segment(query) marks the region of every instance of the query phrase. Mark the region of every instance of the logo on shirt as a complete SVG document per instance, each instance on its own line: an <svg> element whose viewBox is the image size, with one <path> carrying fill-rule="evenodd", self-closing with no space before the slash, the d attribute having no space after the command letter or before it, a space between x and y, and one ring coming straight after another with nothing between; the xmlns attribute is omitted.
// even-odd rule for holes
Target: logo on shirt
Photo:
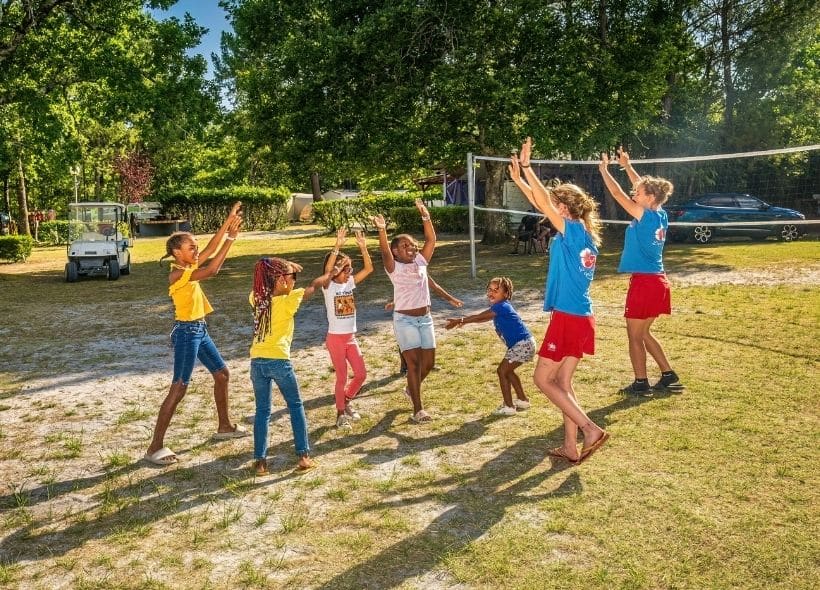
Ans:
<svg viewBox="0 0 820 590"><path fill-rule="evenodd" d="M354 295L350 294L341 294L334 297L334 304L335 316L338 318L352 317L356 311Z"/></svg>
<svg viewBox="0 0 820 590"><path fill-rule="evenodd" d="M557 350L557 346L556 344L552 342L548 342L546 346L547 350L551 352L555 352Z"/></svg>
<svg viewBox="0 0 820 590"><path fill-rule="evenodd" d="M664 228L660 226L655 232L655 240L658 242L664 242L666 237L666 232Z"/></svg>
<svg viewBox="0 0 820 590"><path fill-rule="evenodd" d="M586 248L580 252L580 257L582 266L586 269L593 269L595 268L597 256L593 252L590 248Z"/></svg>

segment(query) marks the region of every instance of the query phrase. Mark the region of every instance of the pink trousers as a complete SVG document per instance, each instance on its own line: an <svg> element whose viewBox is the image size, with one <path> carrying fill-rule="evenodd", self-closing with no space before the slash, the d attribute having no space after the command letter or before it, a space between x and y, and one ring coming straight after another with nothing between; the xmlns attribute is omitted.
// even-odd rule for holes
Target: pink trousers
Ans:
<svg viewBox="0 0 820 590"><path fill-rule="evenodd" d="M326 337L326 344L336 375L334 395L337 412L343 412L347 401L353 398L359 391L365 380L367 375L363 357L357 341L354 334L332 334L328 333ZM353 378L348 382L348 363L353 371Z"/></svg>

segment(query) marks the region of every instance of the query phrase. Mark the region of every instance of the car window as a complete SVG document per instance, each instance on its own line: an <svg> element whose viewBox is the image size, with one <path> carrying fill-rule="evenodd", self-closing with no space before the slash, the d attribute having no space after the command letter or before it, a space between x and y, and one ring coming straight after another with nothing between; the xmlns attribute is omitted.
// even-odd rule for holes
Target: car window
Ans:
<svg viewBox="0 0 820 590"><path fill-rule="evenodd" d="M738 195L736 199L738 203L739 207L744 208L755 209L759 209L765 205L762 201L754 197L747 195Z"/></svg>
<svg viewBox="0 0 820 590"><path fill-rule="evenodd" d="M724 195L708 195L699 200L700 205L715 207L735 207L736 205L732 196Z"/></svg>

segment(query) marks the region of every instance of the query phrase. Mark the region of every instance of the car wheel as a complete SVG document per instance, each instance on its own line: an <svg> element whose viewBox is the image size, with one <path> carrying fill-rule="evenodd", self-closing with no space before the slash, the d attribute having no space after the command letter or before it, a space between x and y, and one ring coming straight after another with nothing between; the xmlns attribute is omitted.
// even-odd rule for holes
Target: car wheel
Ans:
<svg viewBox="0 0 820 590"><path fill-rule="evenodd" d="M108 280L117 280L120 275L120 267L118 262L115 258L109 261L108 270Z"/></svg>
<svg viewBox="0 0 820 590"><path fill-rule="evenodd" d="M693 228L692 237L695 242L706 244L712 240L713 234L712 229L708 226L697 226Z"/></svg>
<svg viewBox="0 0 820 590"><path fill-rule="evenodd" d="M76 262L71 261L65 264L65 278L68 283L77 282L79 274Z"/></svg>
<svg viewBox="0 0 820 590"><path fill-rule="evenodd" d="M791 241L795 240L799 238L799 232L797 226L793 224L787 224L782 227L779 238L783 241Z"/></svg>

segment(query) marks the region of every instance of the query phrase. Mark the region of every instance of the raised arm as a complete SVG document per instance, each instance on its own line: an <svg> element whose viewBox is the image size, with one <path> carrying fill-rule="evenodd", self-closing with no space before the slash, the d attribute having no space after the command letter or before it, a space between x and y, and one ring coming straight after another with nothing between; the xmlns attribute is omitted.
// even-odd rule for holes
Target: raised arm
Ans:
<svg viewBox="0 0 820 590"><path fill-rule="evenodd" d="M202 261L207 260L216 250L222 241L223 238L228 231L229 224L237 217L241 217L240 210L242 203L238 201L232 207L231 211L221 226L210 240L204 249L200 251L199 256Z"/></svg>
<svg viewBox="0 0 820 590"><path fill-rule="evenodd" d="M599 170L606 186L608 190L618 204L632 217L639 220L641 219L644 211L643 207L631 200L618 183L612 176L608 169L610 163L608 153L601 153L601 160L599 164Z"/></svg>
<svg viewBox="0 0 820 590"><path fill-rule="evenodd" d="M520 156L511 158L510 173L512 179L523 177L523 181L530 189L530 194L524 193L532 205L547 217L555 229L563 234L565 227L565 222L550 198L547 190L530 167L530 160L532 149L532 140L528 137L522 145Z"/></svg>
<svg viewBox="0 0 820 590"><path fill-rule="evenodd" d="M424 231L425 239L425 243L421 250L421 254L425 259L429 263L433 255L436 244L436 234L429 212L421 199L416 199L415 204L420 214Z"/></svg>
<svg viewBox="0 0 820 590"><path fill-rule="evenodd" d="M617 152L620 167L626 172L633 187L637 184L641 177L635 170L631 163L628 153L621 146Z"/></svg>
<svg viewBox="0 0 820 590"><path fill-rule="evenodd" d="M450 330L450 329L460 327L468 323L480 323L492 320L496 314L490 309L467 316L456 318L449 318L446 320L445 329Z"/></svg>
<svg viewBox="0 0 820 590"><path fill-rule="evenodd" d="M332 268L313 280L309 286L304 289L303 300L307 300L315 293L316 289L320 288L341 270L337 265Z"/></svg>
<svg viewBox="0 0 820 590"><path fill-rule="evenodd" d="M428 273L428 281L431 291L449 303L454 307L459 308L463 306L463 301L453 296L437 283Z"/></svg>
<svg viewBox="0 0 820 590"><path fill-rule="evenodd" d="M372 262L366 243L366 239L362 231L357 230L354 235L362 256L363 262L363 269L354 275L354 281L357 285L373 272L374 268Z"/></svg>
<svg viewBox="0 0 820 590"><path fill-rule="evenodd" d="M329 272L336 264L336 261L341 249L345 243L346 235L346 228L340 228L337 232L336 241L334 247L327 258L323 269L325 273ZM332 278L332 274L321 287L327 288Z"/></svg>
<svg viewBox="0 0 820 590"><path fill-rule="evenodd" d="M395 261L391 251L386 232L386 221L382 215L377 215L373 217L373 221L378 231L379 245L384 267L388 273L392 273L395 268Z"/></svg>
<svg viewBox="0 0 820 590"><path fill-rule="evenodd" d="M227 233L227 237L222 243L215 256L205 261L203 265L195 270L191 275L191 280L195 281L207 279L218 274L229 250L237 237L242 220L241 216L235 215L233 217L224 229L223 233Z"/></svg>

